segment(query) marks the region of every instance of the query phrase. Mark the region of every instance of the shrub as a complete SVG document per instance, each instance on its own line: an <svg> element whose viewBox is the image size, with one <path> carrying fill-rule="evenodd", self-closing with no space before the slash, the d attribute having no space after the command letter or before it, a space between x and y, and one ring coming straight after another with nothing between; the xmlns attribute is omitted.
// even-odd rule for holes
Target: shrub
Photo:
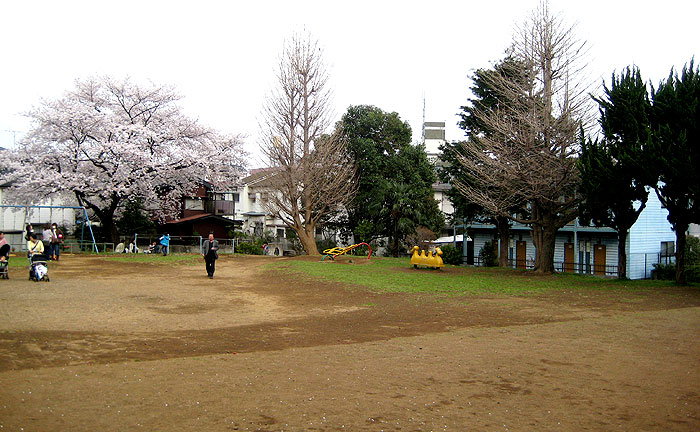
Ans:
<svg viewBox="0 0 700 432"><path fill-rule="evenodd" d="M693 236L686 236L686 259L685 274L687 282L700 282L700 239ZM666 280L674 280L676 269L675 263L671 263L667 264L654 264L653 277L655 279Z"/></svg>
<svg viewBox="0 0 700 432"><path fill-rule="evenodd" d="M428 228L423 226L418 226L415 231L415 232L407 235L404 241L408 249L412 248L412 247L417 245L422 249L428 249L429 243L437 238L436 234Z"/></svg>
<svg viewBox="0 0 700 432"><path fill-rule="evenodd" d="M687 266L686 269L686 280L690 282L700 282L700 265L694 265L692 266Z"/></svg>
<svg viewBox="0 0 700 432"><path fill-rule="evenodd" d="M316 243L318 251L322 253L325 250L337 247L338 246L336 242L332 239L322 239L324 240L320 240L316 241Z"/></svg>
<svg viewBox="0 0 700 432"><path fill-rule="evenodd" d="M237 245L236 250L237 253L245 254L258 255L263 255L263 250L261 246L254 243L242 242Z"/></svg>
<svg viewBox="0 0 700 432"><path fill-rule="evenodd" d="M369 253L369 249L368 247L363 245L356 248L350 253L353 255L362 256L366 257ZM373 247L372 253L376 256L376 251Z"/></svg>
<svg viewBox="0 0 700 432"><path fill-rule="evenodd" d="M439 248L443 251L442 257L444 263L454 265L458 265L462 264L462 252L454 246L448 244Z"/></svg>
<svg viewBox="0 0 700 432"><path fill-rule="evenodd" d="M700 266L700 238L694 236L686 236L686 264L689 269L695 266Z"/></svg>
<svg viewBox="0 0 700 432"><path fill-rule="evenodd" d="M490 241L486 241L479 253L480 262L481 262L483 266L489 267L493 267L498 266L498 259L494 245L494 243Z"/></svg>
<svg viewBox="0 0 700 432"><path fill-rule="evenodd" d="M675 279L675 263L663 264L659 263L654 265L653 276L654 279L667 280L671 280Z"/></svg>

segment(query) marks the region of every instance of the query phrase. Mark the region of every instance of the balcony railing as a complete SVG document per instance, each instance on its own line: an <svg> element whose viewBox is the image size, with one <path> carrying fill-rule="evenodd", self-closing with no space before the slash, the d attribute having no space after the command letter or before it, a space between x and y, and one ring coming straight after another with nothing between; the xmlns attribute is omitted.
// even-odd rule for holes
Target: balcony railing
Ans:
<svg viewBox="0 0 700 432"><path fill-rule="evenodd" d="M205 212L217 215L234 215L235 211L235 201L219 200L210 200L205 203Z"/></svg>

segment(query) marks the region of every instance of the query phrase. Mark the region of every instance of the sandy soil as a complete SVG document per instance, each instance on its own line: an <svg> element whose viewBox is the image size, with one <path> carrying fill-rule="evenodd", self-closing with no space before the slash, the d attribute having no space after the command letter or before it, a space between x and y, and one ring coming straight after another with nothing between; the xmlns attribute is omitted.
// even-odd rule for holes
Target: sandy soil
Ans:
<svg viewBox="0 0 700 432"><path fill-rule="evenodd" d="M223 257L217 264L216 280L207 279L203 266L124 265L95 257L67 256L50 266L51 283L27 282L24 269L11 269L10 281L0 281L0 430L24 431L166 430L311 430L426 431L431 430L700 431L700 291L696 288L632 292L586 291L554 292L526 298L507 296L450 296L419 294L376 294L359 287L348 287L263 271L261 267L273 257Z"/></svg>

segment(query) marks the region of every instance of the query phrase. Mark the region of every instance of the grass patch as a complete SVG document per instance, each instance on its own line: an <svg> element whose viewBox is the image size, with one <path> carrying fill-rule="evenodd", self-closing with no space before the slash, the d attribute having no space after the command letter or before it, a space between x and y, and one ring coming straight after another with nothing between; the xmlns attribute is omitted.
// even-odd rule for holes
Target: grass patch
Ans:
<svg viewBox="0 0 700 432"><path fill-rule="evenodd" d="M408 258L373 258L371 262L360 265L304 260L290 260L267 264L266 269L291 274L305 275L316 279L364 286L374 291L382 292L431 293L460 295L464 294L497 293L512 295L527 295L552 290L577 289L608 290L618 290L622 291L668 287L672 285L666 281L622 281L583 275L569 274L538 275L530 271L499 268L479 268L447 266L442 270L413 269Z"/></svg>
<svg viewBox="0 0 700 432"><path fill-rule="evenodd" d="M177 265L181 264L186 265L192 265L201 263L202 259L201 255L195 254L170 254L166 256L163 256L159 254L115 254L102 256L102 258L111 261L126 263L164 264L169 265Z"/></svg>

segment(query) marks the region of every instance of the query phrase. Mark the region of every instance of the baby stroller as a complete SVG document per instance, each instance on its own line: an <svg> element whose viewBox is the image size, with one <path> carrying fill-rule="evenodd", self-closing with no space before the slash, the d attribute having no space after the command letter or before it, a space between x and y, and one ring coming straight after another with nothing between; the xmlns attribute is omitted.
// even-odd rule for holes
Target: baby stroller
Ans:
<svg viewBox="0 0 700 432"><path fill-rule="evenodd" d="M0 279L9 279L8 270L9 260L10 244L4 244L1 248L0 246ZM1 259L3 257L5 259Z"/></svg>
<svg viewBox="0 0 700 432"><path fill-rule="evenodd" d="M35 254L29 257L30 264L29 273L29 279L36 282L40 281L44 281L49 282L50 280L48 274L47 257L43 254Z"/></svg>

